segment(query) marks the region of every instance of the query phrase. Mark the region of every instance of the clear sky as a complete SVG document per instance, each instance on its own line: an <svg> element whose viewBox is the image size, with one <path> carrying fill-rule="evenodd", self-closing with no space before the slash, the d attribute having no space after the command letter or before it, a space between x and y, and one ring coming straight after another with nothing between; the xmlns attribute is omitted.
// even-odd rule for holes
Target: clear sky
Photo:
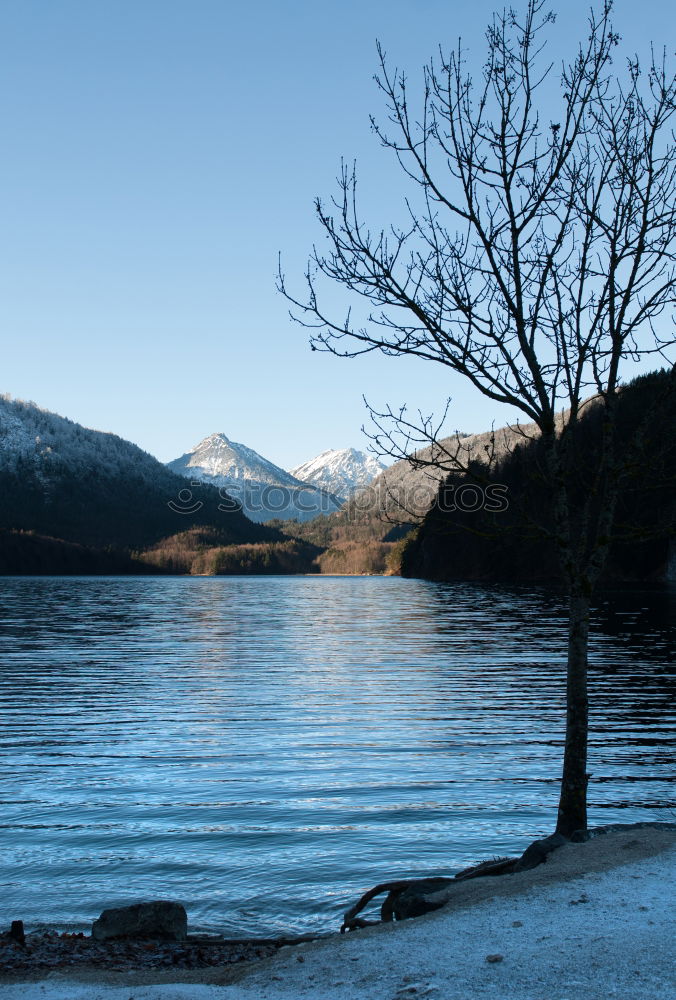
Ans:
<svg viewBox="0 0 676 1000"><path fill-rule="evenodd" d="M496 0L360 0L233 3L229 0L0 0L0 333L2 340L0 389L98 429L112 430L166 461L176 457L211 432L222 431L288 468L328 448L365 447L363 393L375 404L406 402L425 411L442 410L446 396L454 397L448 427L477 432L509 416L435 364L374 356L349 362L309 350L306 331L289 321L286 301L274 290L278 251L289 280L299 288L308 250L321 235L313 216L313 196L331 196L341 156L357 159L365 199L376 224L384 223L403 192L400 175L370 133L368 115L383 110L374 82L376 37L412 80L440 43L447 49L462 34L478 70L483 54L483 32ZM645 53L650 39L673 48L675 12L666 0L618 1L614 23L632 49ZM566 0L559 12L552 55L561 59L584 34L588 2Z"/></svg>

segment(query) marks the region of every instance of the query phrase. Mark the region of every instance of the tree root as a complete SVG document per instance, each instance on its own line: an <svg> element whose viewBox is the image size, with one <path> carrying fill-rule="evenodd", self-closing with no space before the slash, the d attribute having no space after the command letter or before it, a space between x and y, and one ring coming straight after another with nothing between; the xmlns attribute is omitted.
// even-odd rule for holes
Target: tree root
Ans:
<svg viewBox="0 0 676 1000"><path fill-rule="evenodd" d="M400 919L397 914L397 905L403 893L411 889L418 889L421 894L433 894L456 882L478 877L499 875L513 871L519 859L515 858L496 858L489 861L485 861L459 872L453 878L441 877L432 877L416 879L399 880L381 883L364 893L356 903L345 912L340 932L352 931L383 922L392 922L395 918ZM380 920L367 920L357 916L373 899L383 893L388 893L381 906ZM429 908L436 908L432 903Z"/></svg>

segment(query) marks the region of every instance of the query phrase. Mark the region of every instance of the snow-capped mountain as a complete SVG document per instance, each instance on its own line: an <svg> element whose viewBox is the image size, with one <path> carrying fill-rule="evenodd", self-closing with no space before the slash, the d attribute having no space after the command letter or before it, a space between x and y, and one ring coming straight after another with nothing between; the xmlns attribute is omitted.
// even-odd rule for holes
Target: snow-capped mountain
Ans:
<svg viewBox="0 0 676 1000"><path fill-rule="evenodd" d="M266 459L251 448L229 439L222 433L214 433L205 438L190 451L168 464L168 468L188 479L209 483L225 490L241 504L245 513L252 521L265 522L275 518L306 521L323 514L332 513L343 504L342 498L313 484L305 482Z"/></svg>
<svg viewBox="0 0 676 1000"><path fill-rule="evenodd" d="M341 497L349 498L357 492L369 485L374 478L387 467L371 455L352 448L339 450L326 450L316 457L291 470L291 475L302 481L307 482Z"/></svg>

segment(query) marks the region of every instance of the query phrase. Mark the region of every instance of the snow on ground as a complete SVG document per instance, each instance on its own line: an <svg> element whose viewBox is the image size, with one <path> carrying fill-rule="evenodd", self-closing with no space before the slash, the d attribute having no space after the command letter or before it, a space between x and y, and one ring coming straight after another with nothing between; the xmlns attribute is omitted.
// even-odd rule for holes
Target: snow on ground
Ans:
<svg viewBox="0 0 676 1000"><path fill-rule="evenodd" d="M55 974L38 982L0 985L1 1000L293 1000L398 1000L424 998L431 1000L672 1000L676 997L673 903L673 883L676 872L676 836L664 834L655 849L662 852L646 857L644 830L640 838L628 832L561 849L541 868L516 876L475 880L475 898L415 920L381 926L284 950L277 957L252 965L181 974L186 981L158 983L159 973L119 974L117 984L102 981L102 974L93 970L87 979Z"/></svg>

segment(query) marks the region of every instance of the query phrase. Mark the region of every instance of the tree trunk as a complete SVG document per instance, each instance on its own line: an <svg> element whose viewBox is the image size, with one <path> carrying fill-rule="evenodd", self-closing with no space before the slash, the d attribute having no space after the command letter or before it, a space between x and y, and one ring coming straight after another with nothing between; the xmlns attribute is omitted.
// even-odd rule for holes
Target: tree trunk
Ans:
<svg viewBox="0 0 676 1000"><path fill-rule="evenodd" d="M567 702L565 748L560 798L556 831L566 836L587 827L587 748L588 726L587 663L590 597L575 592L569 598L569 621L567 683Z"/></svg>

